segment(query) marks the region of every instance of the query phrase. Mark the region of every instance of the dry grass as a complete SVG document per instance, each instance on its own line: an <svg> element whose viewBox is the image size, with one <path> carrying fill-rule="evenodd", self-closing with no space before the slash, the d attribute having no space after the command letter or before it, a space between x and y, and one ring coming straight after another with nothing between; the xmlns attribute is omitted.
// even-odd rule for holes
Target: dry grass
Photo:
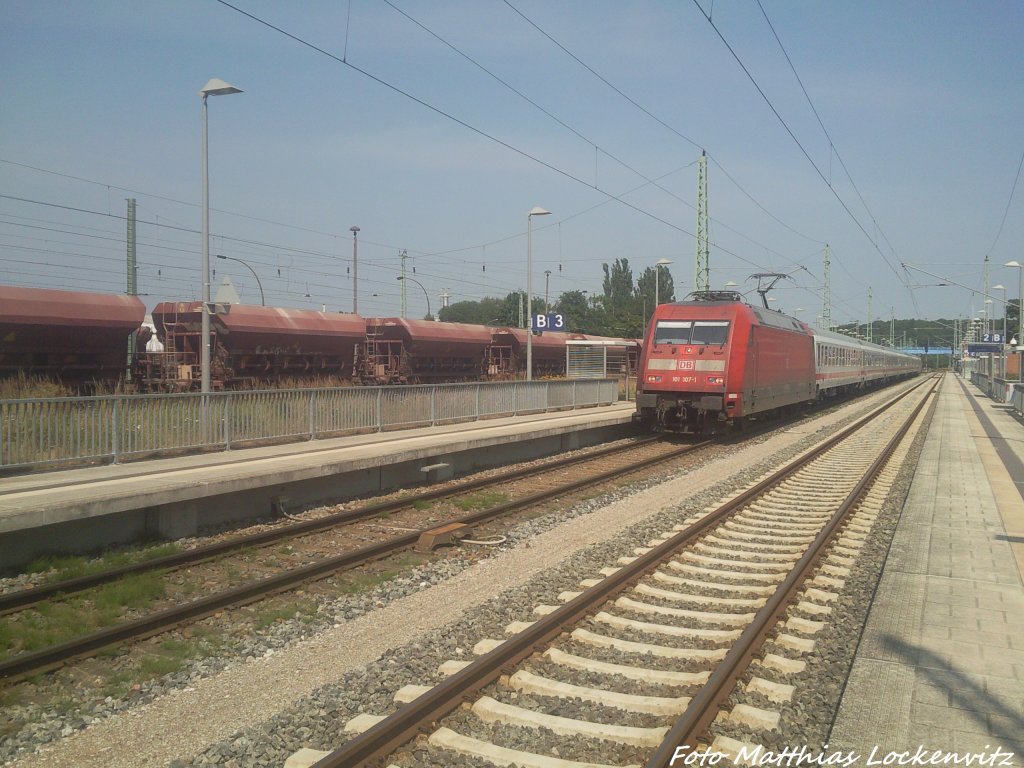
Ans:
<svg viewBox="0 0 1024 768"><path fill-rule="evenodd" d="M0 399L54 398L73 396L72 391L62 384L39 376L27 376L20 372L17 376L8 378L0 379Z"/></svg>
<svg viewBox="0 0 1024 768"><path fill-rule="evenodd" d="M105 396L126 394L128 391L123 381L113 382L91 382L75 387L40 375L27 375L22 371L15 376L0 379L0 400L76 397L87 395Z"/></svg>

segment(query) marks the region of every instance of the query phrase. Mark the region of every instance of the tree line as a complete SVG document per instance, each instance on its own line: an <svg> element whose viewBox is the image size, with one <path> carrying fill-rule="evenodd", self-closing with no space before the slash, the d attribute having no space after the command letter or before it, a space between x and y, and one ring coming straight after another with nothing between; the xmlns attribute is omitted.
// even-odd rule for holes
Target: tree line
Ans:
<svg viewBox="0 0 1024 768"><path fill-rule="evenodd" d="M970 320L966 318L953 319L941 318L934 320L909 318L911 319L876 319L870 325L870 338L876 343L888 344L892 335L895 346L927 347L931 349L950 348L956 339L970 330ZM1019 321L1019 300L1009 298L1006 309L1006 342L1018 335ZM836 331L868 339L868 323L846 323L836 327ZM1001 334L1003 329L1003 317L994 317L991 326L993 332ZM958 326L960 331L953 332Z"/></svg>
<svg viewBox="0 0 1024 768"><path fill-rule="evenodd" d="M636 279L627 258L620 258L610 264L602 263L602 289L599 293L576 289L563 292L546 307L543 298L534 297L531 309L534 314L550 312L563 315L569 332L627 338L641 338L656 304L655 294L661 303L676 301L673 279L669 267L661 267L656 280L655 267L647 267ZM483 325L517 327L526 323L525 291L517 291L500 298L489 297L476 301L461 301L442 308L438 314L438 320ZM891 331L896 345L950 347L954 336L955 319L899 319L894 321L878 318L871 323L871 337L874 342L888 344ZM1015 336L1018 328L1019 300L1010 299L1007 304L1007 337ZM835 327L837 331L868 338L867 323L846 323ZM994 329L1002 331L1002 318L995 318ZM960 329L967 329L967 320L960 319Z"/></svg>
<svg viewBox="0 0 1024 768"><path fill-rule="evenodd" d="M543 299L534 297L531 308L533 314L558 313L563 316L568 332L627 338L640 338L656 304L655 293L661 303L676 301L670 269L662 267L656 276L654 267L648 267L635 279L627 258L619 258L611 264L603 263L602 291L596 294L583 290L572 290L561 293L547 308ZM443 308L437 314L440 321L516 327L520 325L520 318L526 319L525 292L510 292L503 298L485 298L478 301L460 301Z"/></svg>

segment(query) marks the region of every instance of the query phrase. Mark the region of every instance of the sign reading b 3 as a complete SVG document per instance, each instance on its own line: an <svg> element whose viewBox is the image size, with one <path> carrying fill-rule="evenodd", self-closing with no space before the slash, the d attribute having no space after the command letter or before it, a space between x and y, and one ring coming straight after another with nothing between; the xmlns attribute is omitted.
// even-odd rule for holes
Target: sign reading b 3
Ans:
<svg viewBox="0 0 1024 768"><path fill-rule="evenodd" d="M565 331L567 326L565 316L559 313L551 313L549 314L536 314L533 318L533 327L534 331Z"/></svg>

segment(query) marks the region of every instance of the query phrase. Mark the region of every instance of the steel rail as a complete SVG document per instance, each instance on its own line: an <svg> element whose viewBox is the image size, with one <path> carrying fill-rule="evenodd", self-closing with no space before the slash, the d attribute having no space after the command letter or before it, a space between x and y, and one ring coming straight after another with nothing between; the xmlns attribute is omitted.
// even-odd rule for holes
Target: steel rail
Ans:
<svg viewBox="0 0 1024 768"><path fill-rule="evenodd" d="M813 461L917 389L922 383L906 391L839 432L814 449L788 463L781 469L677 534L607 577L482 656L317 762L312 768L357 768L374 765L436 721L458 707L464 701L536 651L545 647L568 628L580 622L597 608L647 575L680 548L691 543L734 512Z"/></svg>
<svg viewBox="0 0 1024 768"><path fill-rule="evenodd" d="M225 608L251 602L268 595L286 591L302 584L322 578L330 573L359 565L413 546L424 532L436 528L436 524L430 528L408 533L272 576L112 627L100 630L70 641L0 661L0 680L13 681L32 674L56 668L70 660L87 657L104 647L128 640L148 637L180 624L197 620ZM499 517L578 490L647 468L708 445L710 441L687 445L667 454L647 458L627 466L570 482L455 519L451 523L475 524Z"/></svg>
<svg viewBox="0 0 1024 768"><path fill-rule="evenodd" d="M931 396L938 385L936 380L930 393L918 404L897 433L890 440L812 543L807 551L797 562L789 574L743 632L679 719L669 731L659 747L646 764L646 768L665 768L695 750L701 740L707 741L706 734L735 685L780 619L784 616L799 589L825 554L827 547L854 508L872 485L912 426L926 404L937 402Z"/></svg>
<svg viewBox="0 0 1024 768"><path fill-rule="evenodd" d="M59 595L68 595L110 582L129 575L157 570L177 568L189 564L206 561L237 550L261 546L408 507L418 502L452 497L487 486L549 472L552 470L627 451L663 440L662 436L651 436L628 443L601 448L583 455L559 458L539 465L517 469L500 476L478 478L443 488L366 505L359 508L238 537L173 554L41 586L0 595L0 615L30 606Z"/></svg>

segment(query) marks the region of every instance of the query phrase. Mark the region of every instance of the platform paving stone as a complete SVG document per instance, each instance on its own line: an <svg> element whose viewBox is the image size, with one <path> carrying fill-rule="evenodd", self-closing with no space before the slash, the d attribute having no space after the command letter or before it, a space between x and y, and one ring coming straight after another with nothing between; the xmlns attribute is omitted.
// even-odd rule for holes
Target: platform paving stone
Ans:
<svg viewBox="0 0 1024 768"><path fill-rule="evenodd" d="M1020 526L1022 499L994 488L1014 488L990 473L1008 470L981 459L987 438L958 379L947 373L938 396L937 409L924 446L921 463L905 505L830 737L830 748L851 751L866 757L873 751L914 751L920 744L931 751L992 753L996 746L1015 753L1011 764L1024 767L1024 586L1006 529ZM1004 438L1024 445L1024 425L1011 420L992 418Z"/></svg>

